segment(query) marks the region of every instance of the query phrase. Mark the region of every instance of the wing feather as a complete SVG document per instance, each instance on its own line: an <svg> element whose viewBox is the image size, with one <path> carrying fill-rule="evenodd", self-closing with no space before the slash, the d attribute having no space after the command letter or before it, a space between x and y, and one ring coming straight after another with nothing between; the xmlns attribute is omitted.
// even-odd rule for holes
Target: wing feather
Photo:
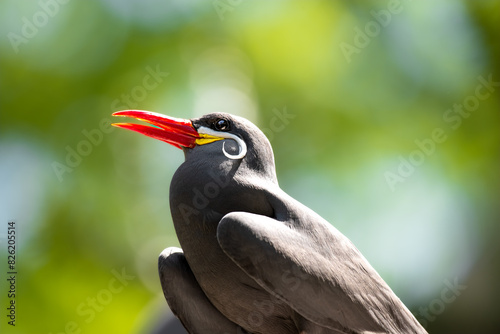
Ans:
<svg viewBox="0 0 500 334"><path fill-rule="evenodd" d="M219 224L217 234L218 241L225 253L240 267L270 293L284 300L303 317L321 326L350 333L376 332L399 333L426 333L409 311L350 241L326 221L310 221L295 225L264 216L243 212L233 212L226 215Z"/></svg>
<svg viewBox="0 0 500 334"><path fill-rule="evenodd" d="M181 321L190 334L198 334L213 333L230 334L239 333L243 334L247 332L224 316L213 306L200 287L187 262L181 249L175 247L171 247L164 250L160 255L158 264L159 268L160 280L165 297L172 311Z"/></svg>

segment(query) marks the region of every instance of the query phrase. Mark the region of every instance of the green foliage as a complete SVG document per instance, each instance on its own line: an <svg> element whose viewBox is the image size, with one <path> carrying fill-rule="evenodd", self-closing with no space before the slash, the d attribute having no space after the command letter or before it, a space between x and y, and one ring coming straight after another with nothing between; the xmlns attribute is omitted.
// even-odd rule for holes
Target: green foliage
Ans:
<svg viewBox="0 0 500 334"><path fill-rule="evenodd" d="M494 314L467 309L495 309L498 287L484 288L485 277L499 277L498 260L493 261L491 255L497 255L499 175L500 132L499 1L165 1L80 1L42 0L38 2L3 1L0 5L0 187L0 237L9 219L18 224L18 303L16 328L8 325L2 315L1 333L123 333L142 332L158 319L142 314L162 294L156 274L156 258L163 248L178 244L169 214L168 191L170 179L183 158L181 152L166 144L109 127L112 112L126 108L151 110L177 117L189 118L218 110L246 116L263 128L273 144L281 187L328 219L352 240L429 330L455 332L476 323L475 332L489 332L498 322ZM469 288L442 312L431 309L445 282L458 276ZM123 268L133 278L116 293L110 283ZM9 303L2 280L0 302L2 309ZM430 306L432 321L418 310ZM434 130L442 129L441 140L435 138ZM97 299L97 307L90 306L88 297Z"/></svg>

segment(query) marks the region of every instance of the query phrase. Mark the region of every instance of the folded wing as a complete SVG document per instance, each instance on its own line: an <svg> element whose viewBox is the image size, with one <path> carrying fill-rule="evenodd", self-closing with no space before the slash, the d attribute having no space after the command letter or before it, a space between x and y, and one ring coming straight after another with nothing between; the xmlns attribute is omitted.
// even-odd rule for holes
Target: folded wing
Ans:
<svg viewBox="0 0 500 334"><path fill-rule="evenodd" d="M324 221L289 224L264 216L243 212L234 212L225 216L219 224L217 235L219 243L226 254L240 267L266 290L283 300L306 319L324 327L347 332L426 333L409 311L348 239ZM306 227L299 230L292 226L301 226Z"/></svg>

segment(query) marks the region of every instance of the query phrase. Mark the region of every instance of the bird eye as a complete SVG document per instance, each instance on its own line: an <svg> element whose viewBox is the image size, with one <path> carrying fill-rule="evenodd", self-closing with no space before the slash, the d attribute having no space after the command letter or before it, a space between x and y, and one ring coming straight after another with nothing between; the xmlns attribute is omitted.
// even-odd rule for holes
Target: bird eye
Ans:
<svg viewBox="0 0 500 334"><path fill-rule="evenodd" d="M230 124L228 120L224 119L219 119L214 122L214 128L219 131L229 131L230 127Z"/></svg>

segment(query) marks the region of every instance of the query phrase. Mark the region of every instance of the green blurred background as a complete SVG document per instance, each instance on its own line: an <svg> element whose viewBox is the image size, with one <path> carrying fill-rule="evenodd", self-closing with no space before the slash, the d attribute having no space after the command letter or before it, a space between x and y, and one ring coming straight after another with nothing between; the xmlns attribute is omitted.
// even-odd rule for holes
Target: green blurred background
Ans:
<svg viewBox="0 0 500 334"><path fill-rule="evenodd" d="M325 217L350 238L431 333L498 333L500 286L499 236L500 76L500 0L307 1L55 0L26 1L0 0L0 269L1 333L148 333L168 312L157 277L156 264L158 254L168 246L178 245L168 207L168 188L173 173L183 159L182 152L162 142L110 127L111 112L128 108L145 109L187 119L218 110L244 116L263 128L274 148L279 181L283 189ZM16 327L8 325L7 222L16 221Z"/></svg>

